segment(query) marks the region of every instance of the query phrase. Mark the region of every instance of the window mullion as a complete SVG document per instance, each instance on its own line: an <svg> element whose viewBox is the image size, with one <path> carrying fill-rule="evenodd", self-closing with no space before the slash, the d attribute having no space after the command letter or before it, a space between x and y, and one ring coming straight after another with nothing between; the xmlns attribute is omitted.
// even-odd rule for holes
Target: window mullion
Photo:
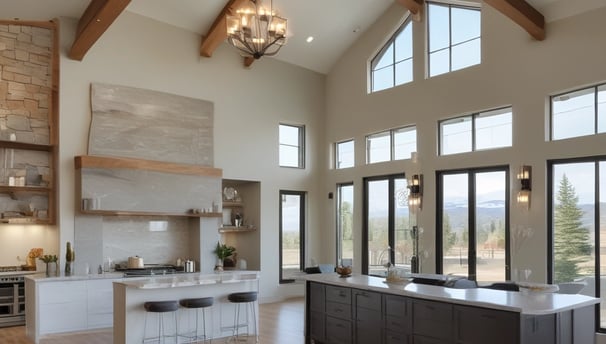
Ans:
<svg viewBox="0 0 606 344"><path fill-rule="evenodd" d="M468 236L469 240L468 245L468 276L470 279L477 280L476 257L476 221L475 217L476 213L476 189L475 185L476 175L477 171L470 171L468 177L468 203Z"/></svg>
<svg viewBox="0 0 606 344"><path fill-rule="evenodd" d="M476 118L477 114L473 114L471 115L472 125L471 130L472 148L472 152L476 151Z"/></svg>
<svg viewBox="0 0 606 344"><path fill-rule="evenodd" d="M452 71L452 6L450 5L448 5L449 25L449 47L448 49L449 53L449 72Z"/></svg>
<svg viewBox="0 0 606 344"><path fill-rule="evenodd" d="M598 106L599 108L598 95L598 86L595 86L594 89L594 134L598 134L598 115L599 111Z"/></svg>

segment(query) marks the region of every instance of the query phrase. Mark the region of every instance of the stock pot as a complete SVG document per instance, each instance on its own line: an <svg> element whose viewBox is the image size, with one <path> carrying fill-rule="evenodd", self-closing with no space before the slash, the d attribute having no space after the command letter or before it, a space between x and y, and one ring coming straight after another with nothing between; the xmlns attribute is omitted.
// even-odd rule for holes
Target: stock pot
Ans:
<svg viewBox="0 0 606 344"><path fill-rule="evenodd" d="M143 258L136 256L130 256L132 257L128 257L128 261L127 266L129 269L138 268L144 268L144 263Z"/></svg>

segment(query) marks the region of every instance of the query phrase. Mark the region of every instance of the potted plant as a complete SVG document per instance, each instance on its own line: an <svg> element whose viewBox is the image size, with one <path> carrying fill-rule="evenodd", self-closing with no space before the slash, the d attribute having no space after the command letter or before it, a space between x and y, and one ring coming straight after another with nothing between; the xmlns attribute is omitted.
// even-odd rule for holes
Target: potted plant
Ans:
<svg viewBox="0 0 606 344"><path fill-rule="evenodd" d="M232 246L229 246L225 244L221 244L220 242L217 242L216 248L213 252L217 257L216 265L215 266L215 270L219 271L223 271L224 260L229 257L234 253L236 249Z"/></svg>
<svg viewBox="0 0 606 344"><path fill-rule="evenodd" d="M57 255L42 255L39 259L46 263L46 276L57 275L59 270L58 265L58 259Z"/></svg>

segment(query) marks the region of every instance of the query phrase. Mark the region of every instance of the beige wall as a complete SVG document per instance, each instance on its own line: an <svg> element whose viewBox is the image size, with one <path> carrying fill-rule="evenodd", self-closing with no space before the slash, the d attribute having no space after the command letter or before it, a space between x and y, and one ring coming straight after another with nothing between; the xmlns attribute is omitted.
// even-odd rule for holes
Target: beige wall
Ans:
<svg viewBox="0 0 606 344"><path fill-rule="evenodd" d="M455 168L509 165L512 187L511 226L530 226L535 233L512 258L512 268L532 268L532 280L545 282L547 264L546 159L605 154L605 134L554 142L546 142L547 114L547 98L551 94L606 81L606 46L601 44L606 36L606 28L603 24L606 13L605 7L573 17L547 23L547 40L540 42L534 41L528 34L490 6L484 6L482 21L482 64L425 80L424 49L424 23L414 22L414 82L372 94L367 94L367 63L400 23L405 12L400 6L394 6L344 54L327 78L327 141L324 148L328 150L333 142L355 138L356 167L342 170L329 170L324 188L334 189L336 183L354 181L354 208L355 262L361 262L362 200L362 177L420 170L424 175L425 184L423 206L419 219L420 227L425 229L421 239L422 272L435 272L435 218L436 208L435 171ZM509 105L513 106L513 147L509 148L441 157L437 157L437 120ZM417 167L408 160L365 165L365 134L411 124L417 125L419 163ZM514 174L522 163L533 167L532 205L529 212L515 205L515 196L520 186ZM333 231L326 238L326 247L334 257L335 236ZM324 218L327 225L334 223L334 204Z"/></svg>
<svg viewBox="0 0 606 344"><path fill-rule="evenodd" d="M308 152L314 152L320 149L317 143L324 137L323 125L325 76L267 58L256 61L250 70L243 68L241 59L235 51L225 45L220 47L210 59L197 56L201 36L125 11L87 54L82 62L67 59L65 55L73 39L76 22L72 20L61 20L62 38L60 110L60 171L61 175L60 236L61 246L74 239L74 156L86 154L90 115L89 87L92 81L143 88L212 101L214 105L215 167L223 169L224 178L261 181L261 293L261 299L270 300L303 293L300 285L279 287L278 282L278 190L283 189L308 191L310 200L318 198L320 164L316 154L308 153L306 170L278 168L278 123L283 122L307 125ZM320 227L319 214L321 210L317 202L310 201L308 225L311 230L310 240L318 240L313 231ZM309 257L319 254L311 251Z"/></svg>

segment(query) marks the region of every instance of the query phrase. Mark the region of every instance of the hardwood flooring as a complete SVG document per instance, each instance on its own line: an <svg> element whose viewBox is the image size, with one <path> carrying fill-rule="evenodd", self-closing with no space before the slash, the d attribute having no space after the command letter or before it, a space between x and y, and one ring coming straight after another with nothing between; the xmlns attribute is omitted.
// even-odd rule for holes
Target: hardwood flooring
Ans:
<svg viewBox="0 0 606 344"><path fill-rule="evenodd" d="M275 344L282 343L295 344L304 343L304 298L296 298L287 300L283 302L259 305L259 343L264 344ZM83 332L68 334L49 336L41 340L41 344L112 344L112 334L111 329L91 332ZM16 326L18 327L0 328L0 343L5 344L30 344L34 343L25 336L25 326ZM212 342L217 344L226 343L226 340L213 340ZM250 338L249 343L254 343L254 339Z"/></svg>

